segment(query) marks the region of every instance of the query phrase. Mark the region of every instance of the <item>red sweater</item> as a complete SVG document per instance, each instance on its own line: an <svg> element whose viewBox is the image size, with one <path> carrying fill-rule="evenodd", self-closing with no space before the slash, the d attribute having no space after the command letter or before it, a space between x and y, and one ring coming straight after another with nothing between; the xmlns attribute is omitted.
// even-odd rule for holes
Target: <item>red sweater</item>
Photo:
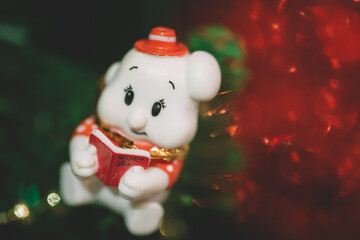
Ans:
<svg viewBox="0 0 360 240"><path fill-rule="evenodd" d="M177 159L175 159L171 161L166 161L159 159L152 159L150 163L150 167L156 167L161 169L167 173L169 177L169 183L167 188L169 189L176 181L178 178L181 172L183 163L183 160ZM92 130L99 129L100 129L98 125L95 123L95 119L94 116L90 116L78 125L73 134L72 137L81 135L84 136L89 137ZM136 140L134 145L141 149L148 151L154 146L148 147L140 146L140 145L136 143Z"/></svg>

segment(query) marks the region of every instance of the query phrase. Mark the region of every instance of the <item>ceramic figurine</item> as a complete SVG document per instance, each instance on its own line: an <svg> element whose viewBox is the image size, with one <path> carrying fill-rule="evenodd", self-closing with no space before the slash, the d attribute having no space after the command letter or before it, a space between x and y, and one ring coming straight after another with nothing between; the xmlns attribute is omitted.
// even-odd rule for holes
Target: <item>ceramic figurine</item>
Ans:
<svg viewBox="0 0 360 240"><path fill-rule="evenodd" d="M152 29L148 38L135 42L134 47L119 61L110 66L103 78L103 87L97 102L95 114L82 122L75 130L70 142L70 162L63 165L60 172L60 190L64 202L71 206L93 203L99 203L123 215L128 230L135 235L147 235L157 230L164 211L161 203L165 200L169 190L179 177L189 145L195 134L197 129L199 103L208 101L216 95L220 87L221 77L219 65L212 55L203 51L197 51L190 53L185 45L177 41L174 30L164 27L157 27Z"/></svg>

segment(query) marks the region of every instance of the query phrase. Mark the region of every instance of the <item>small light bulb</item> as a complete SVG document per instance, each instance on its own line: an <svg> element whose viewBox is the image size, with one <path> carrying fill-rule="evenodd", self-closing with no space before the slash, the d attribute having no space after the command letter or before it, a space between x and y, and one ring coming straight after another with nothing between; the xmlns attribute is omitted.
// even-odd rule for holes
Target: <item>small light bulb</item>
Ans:
<svg viewBox="0 0 360 240"><path fill-rule="evenodd" d="M60 196L59 195L55 193L52 193L48 195L47 200L48 203L51 207L55 207L61 200Z"/></svg>
<svg viewBox="0 0 360 240"><path fill-rule="evenodd" d="M14 212L15 216L19 219L23 219L29 216L29 210L27 206L26 205L21 203L22 204L17 204L14 208Z"/></svg>

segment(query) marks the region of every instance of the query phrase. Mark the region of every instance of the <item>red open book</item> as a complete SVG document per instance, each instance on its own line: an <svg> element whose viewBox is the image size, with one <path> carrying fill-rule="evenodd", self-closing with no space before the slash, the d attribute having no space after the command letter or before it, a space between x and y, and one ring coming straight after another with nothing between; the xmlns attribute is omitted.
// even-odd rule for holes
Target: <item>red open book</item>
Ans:
<svg viewBox="0 0 360 240"><path fill-rule="evenodd" d="M93 130L90 135L89 143L93 145L97 148L97 154L99 167L98 171L96 175L105 185L110 186L118 186L119 182L121 178L128 169L133 166L140 166L147 170L149 165L151 156L150 157L150 153L144 150L132 149L126 149L120 148L113 143L104 133L99 130Z"/></svg>

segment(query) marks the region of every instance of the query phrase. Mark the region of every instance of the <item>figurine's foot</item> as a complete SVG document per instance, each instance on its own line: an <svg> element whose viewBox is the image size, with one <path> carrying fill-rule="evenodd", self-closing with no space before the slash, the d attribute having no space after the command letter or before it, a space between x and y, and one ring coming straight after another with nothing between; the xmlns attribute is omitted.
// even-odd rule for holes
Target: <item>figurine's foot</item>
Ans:
<svg viewBox="0 0 360 240"><path fill-rule="evenodd" d="M93 202L95 199L96 194L99 190L101 186L96 178L97 177L91 177L87 180L81 181L75 177L71 170L70 163L65 163L61 166L60 173L60 194L63 200L67 205L72 206L87 204Z"/></svg>
<svg viewBox="0 0 360 240"><path fill-rule="evenodd" d="M128 209L125 213L125 221L127 228L132 234L141 236L142 235L146 235L150 234L154 232L158 229L161 218L162 219L164 212L163 208L160 203L156 202L143 202L139 204L132 204L132 207Z"/></svg>

